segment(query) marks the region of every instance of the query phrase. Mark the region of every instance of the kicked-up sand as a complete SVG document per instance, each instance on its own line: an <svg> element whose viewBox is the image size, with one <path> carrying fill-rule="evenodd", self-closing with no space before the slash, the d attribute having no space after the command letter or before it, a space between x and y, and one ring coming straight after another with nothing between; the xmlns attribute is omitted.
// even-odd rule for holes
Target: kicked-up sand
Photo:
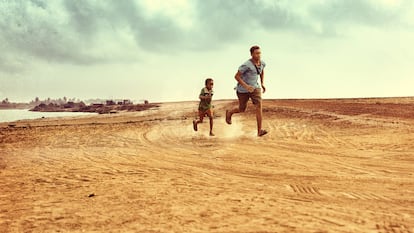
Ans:
<svg viewBox="0 0 414 233"><path fill-rule="evenodd" d="M270 133L262 138L256 137L256 125L253 106L249 103L249 112L234 116L232 125L226 125L224 118L225 109L236 105L235 101L215 101L214 137L208 137L208 120L199 125L199 132L193 132L192 121L196 114L197 102L163 103L159 108L140 112L81 117L43 119L0 124L0 232L356 232L403 233L414 232L414 98L386 98L380 99L286 100L265 100L264 105L264 127Z"/></svg>

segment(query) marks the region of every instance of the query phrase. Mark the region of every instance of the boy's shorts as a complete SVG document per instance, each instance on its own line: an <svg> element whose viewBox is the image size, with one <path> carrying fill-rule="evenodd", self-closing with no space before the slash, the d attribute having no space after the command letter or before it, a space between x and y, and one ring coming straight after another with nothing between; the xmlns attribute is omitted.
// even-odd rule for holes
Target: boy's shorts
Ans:
<svg viewBox="0 0 414 233"><path fill-rule="evenodd" d="M208 114L211 109L211 116L213 115L212 108L207 108L209 109L204 110L206 109L199 109L199 112L198 113L200 118L203 117L209 116L208 115Z"/></svg>
<svg viewBox="0 0 414 233"><path fill-rule="evenodd" d="M262 93L261 88L257 88L251 93L243 93L237 92L237 94L239 102L239 110L243 112L244 111L246 110L247 106L248 100L251 99L253 104L257 106L260 106L262 101L261 94Z"/></svg>
<svg viewBox="0 0 414 233"><path fill-rule="evenodd" d="M210 104L208 105L201 105L200 103L198 110L201 112L206 112L211 109L214 107Z"/></svg>

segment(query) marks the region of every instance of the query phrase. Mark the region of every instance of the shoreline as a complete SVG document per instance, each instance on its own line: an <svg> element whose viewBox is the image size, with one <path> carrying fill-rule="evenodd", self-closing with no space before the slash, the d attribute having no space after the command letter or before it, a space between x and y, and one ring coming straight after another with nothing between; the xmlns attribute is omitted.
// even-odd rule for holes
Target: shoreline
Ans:
<svg viewBox="0 0 414 233"><path fill-rule="evenodd" d="M409 110L414 108L414 97L392 97L388 98L363 98L341 99L263 99L263 109L264 115L277 112L283 115L291 108L300 108L303 114L311 116L315 110L308 109L307 105L314 103L322 103L318 107L318 111L323 111L324 108L330 108L331 104L343 103L341 107L335 110L337 114L347 114L346 111L351 111L358 105L360 109L371 105L384 110L378 113L380 115L373 117L391 117L396 116L400 117L403 122L412 116ZM151 106L143 110L135 111L120 111L115 114L96 114L90 115L49 117L33 119L27 119L5 122L0 122L0 128L4 128L11 124L15 127L27 127L37 125L44 125L53 121L53 125L58 125L57 121L67 121L75 123L79 120L95 123L100 122L112 122L116 119L126 117L131 122L135 121L137 116L151 116L153 111L157 112L163 108L168 108L172 111L187 111L191 108L191 113L186 113L184 118L190 118L196 116L198 101L181 101L177 102L168 102L152 103ZM214 109L215 117L222 116L225 111L222 106L232 107L237 106L237 99L226 99L222 100L213 100L213 104L221 107ZM407 112L398 111L393 113L386 109L396 108L400 108L400 106L408 106ZM364 114L364 112L356 109L352 115ZM252 113L254 106L250 106L246 111ZM268 104L276 107L269 108ZM340 112L342 107L344 110L346 112ZM83 113L90 113L92 112L81 112ZM73 112L76 113L82 113L80 112Z"/></svg>

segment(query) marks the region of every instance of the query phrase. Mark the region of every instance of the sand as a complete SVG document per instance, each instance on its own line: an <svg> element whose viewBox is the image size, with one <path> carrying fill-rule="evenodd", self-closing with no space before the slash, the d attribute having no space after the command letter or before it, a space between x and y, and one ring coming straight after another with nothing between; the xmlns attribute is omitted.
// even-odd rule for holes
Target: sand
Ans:
<svg viewBox="0 0 414 233"><path fill-rule="evenodd" d="M164 103L157 109L140 112L93 116L44 119L16 122L14 128L0 122L0 232L376 232L381 233L414 232L414 98L387 98L383 99L321 100L265 100L264 105L264 126L270 133L262 138L256 137L255 118L252 104L246 113L234 117L232 126L225 124L223 111L236 103L232 101L215 101L215 137L208 137L208 121L199 125L199 132L193 132L191 123L196 113L197 102Z"/></svg>

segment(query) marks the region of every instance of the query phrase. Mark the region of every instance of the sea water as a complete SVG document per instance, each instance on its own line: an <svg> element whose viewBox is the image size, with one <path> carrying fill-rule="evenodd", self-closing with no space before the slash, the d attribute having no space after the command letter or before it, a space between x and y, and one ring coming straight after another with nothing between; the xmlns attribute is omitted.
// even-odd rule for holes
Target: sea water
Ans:
<svg viewBox="0 0 414 233"><path fill-rule="evenodd" d="M11 122L20 120L33 119L46 118L53 117L82 116L96 114L96 113L73 112L36 112L30 111L27 109L0 109L0 122Z"/></svg>

